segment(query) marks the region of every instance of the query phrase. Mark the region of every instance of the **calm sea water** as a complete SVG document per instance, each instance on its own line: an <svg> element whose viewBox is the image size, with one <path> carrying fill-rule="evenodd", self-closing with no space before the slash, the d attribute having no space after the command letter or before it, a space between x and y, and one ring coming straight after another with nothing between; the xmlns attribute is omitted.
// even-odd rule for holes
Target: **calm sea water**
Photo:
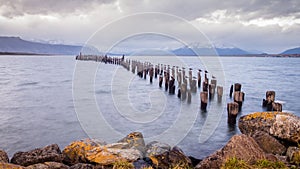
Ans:
<svg viewBox="0 0 300 169"><path fill-rule="evenodd" d="M225 145L232 135L239 133L237 126L228 126L227 121L226 103L231 101L227 93L231 84L238 82L242 84L242 91L246 93L245 101L240 116L257 111L262 111L261 104L267 90L276 90L276 100L283 102L283 110L300 115L300 105L298 101L300 94L299 88L300 76L300 59L290 58L262 58L228 57L219 58L225 77L224 87L225 91L223 104L217 104L219 112L212 110L217 98L211 101L207 112L201 112L199 106L199 89L192 97L192 103L188 104L179 100L176 95L171 95L159 88L157 78L151 85L148 80L141 79L119 66L101 64L93 62L75 62L74 57L66 56L0 56L0 149L4 149L11 156L18 151L24 151L54 143L58 144L62 148L75 140L90 137L94 137L111 142L116 141L132 131L141 131L148 142L154 139L177 144L187 154L201 159ZM141 57L138 59L150 61L154 63L167 63L171 65L179 65L173 57L155 57L149 58ZM198 63L199 59L194 57L179 58L187 67L204 68L206 64ZM213 128L216 127L208 140L199 140L201 134L206 134L206 127ZM96 71L91 78L94 86L85 88L88 84L88 72L93 67ZM79 90L73 82L78 79L84 90ZM97 107L98 114L91 108L94 103ZM210 119L217 119L210 123L206 123ZM110 127L110 131L106 129L105 125Z"/></svg>

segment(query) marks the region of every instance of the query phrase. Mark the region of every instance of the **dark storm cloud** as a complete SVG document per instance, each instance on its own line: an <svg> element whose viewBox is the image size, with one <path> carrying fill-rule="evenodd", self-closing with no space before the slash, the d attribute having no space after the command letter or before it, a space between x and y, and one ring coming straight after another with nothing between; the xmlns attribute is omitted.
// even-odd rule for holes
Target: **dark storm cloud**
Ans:
<svg viewBox="0 0 300 169"><path fill-rule="evenodd" d="M96 7L103 4L115 3L114 2L113 0L57 0L4 0L0 0L0 9L2 8L1 14L6 17L11 18L18 16L21 16L27 14L36 15L40 14L44 15L53 14L59 14L61 15L88 12L96 9L94 8Z"/></svg>

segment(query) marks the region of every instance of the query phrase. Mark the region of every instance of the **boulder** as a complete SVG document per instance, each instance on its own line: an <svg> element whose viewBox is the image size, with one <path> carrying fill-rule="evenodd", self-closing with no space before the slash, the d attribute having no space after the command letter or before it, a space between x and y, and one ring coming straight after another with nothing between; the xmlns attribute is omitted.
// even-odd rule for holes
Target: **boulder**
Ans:
<svg viewBox="0 0 300 169"><path fill-rule="evenodd" d="M64 149L63 153L65 157L64 161L66 164L73 165L77 163L89 163L103 165L110 165L122 161L126 161L131 162L143 157L143 153L136 148L140 148L139 143L140 138L134 139L135 138L128 135L128 139L126 143L124 137L124 142L121 142L109 144L89 139L78 141L73 142Z"/></svg>
<svg viewBox="0 0 300 169"><path fill-rule="evenodd" d="M63 162L69 165L73 165L79 163L86 163L88 162L86 158L86 153L91 150L101 145L105 145L106 144L105 142L93 139L84 139L86 140L75 141L70 144L64 148L63 152L64 158Z"/></svg>
<svg viewBox="0 0 300 169"><path fill-rule="evenodd" d="M0 162L7 163L9 162L9 160L8 156L6 152L2 150L0 150Z"/></svg>
<svg viewBox="0 0 300 169"><path fill-rule="evenodd" d="M161 143L156 141L151 141L153 142L148 143L146 147L146 151L145 156L147 157L157 155L163 154L163 153L171 150L171 146L165 143Z"/></svg>
<svg viewBox="0 0 300 169"><path fill-rule="evenodd" d="M243 134L239 134L241 135L236 135L232 137L229 141L222 149L218 150L211 155L202 160L202 161L195 167L200 169L215 168L220 168L224 164L226 160L232 158L236 158L240 160L243 160L247 162L252 163L256 162L258 160L265 159L266 157L264 152L255 141L253 138Z"/></svg>
<svg viewBox="0 0 300 169"><path fill-rule="evenodd" d="M129 147L125 145L127 144L125 143L118 143L122 145L120 146L115 146L118 144L114 143L112 147L109 146L111 145L99 146L87 152L85 156L88 162L103 165L109 165L114 164L114 163L123 161L130 162L136 161L138 159L143 158L143 153L140 151L134 148L119 148L122 147Z"/></svg>
<svg viewBox="0 0 300 169"><path fill-rule="evenodd" d="M176 147L175 146L172 150L165 152L159 155L154 155L149 157L152 161L154 167L162 169L177 168L191 168L192 166L191 160L178 148Z"/></svg>
<svg viewBox="0 0 300 169"><path fill-rule="evenodd" d="M289 147L287 151L287 156L290 163L299 165L300 163L300 149L297 147Z"/></svg>
<svg viewBox="0 0 300 169"><path fill-rule="evenodd" d="M117 142L120 143L128 143L127 148L133 148L133 147L140 151L144 153L145 151L145 144L142 133L140 132L132 132L122 139Z"/></svg>
<svg viewBox="0 0 300 169"><path fill-rule="evenodd" d="M286 147L280 143L277 139L271 136L267 133L262 131L256 131L252 136L252 137L265 152L268 153L282 155L284 155L286 151Z"/></svg>
<svg viewBox="0 0 300 169"><path fill-rule="evenodd" d="M42 163L31 165L26 167L26 169L69 169L69 167L61 163L53 162L44 162L46 163Z"/></svg>
<svg viewBox="0 0 300 169"><path fill-rule="evenodd" d="M62 162L63 158L63 156L57 144L53 144L45 147L36 149L26 152L18 152L14 154L11 160L11 163L16 164L23 166L27 166L40 163L49 162Z"/></svg>
<svg viewBox="0 0 300 169"><path fill-rule="evenodd" d="M292 143L296 144L300 142L300 118L290 113L280 112L257 112L241 117L239 121L239 128L242 133L247 135L251 135L255 133L257 131L262 131L267 133L274 137L284 141L287 143Z"/></svg>
<svg viewBox="0 0 300 169"><path fill-rule="evenodd" d="M4 163L0 162L0 168L3 169L26 169L22 166L8 163Z"/></svg>

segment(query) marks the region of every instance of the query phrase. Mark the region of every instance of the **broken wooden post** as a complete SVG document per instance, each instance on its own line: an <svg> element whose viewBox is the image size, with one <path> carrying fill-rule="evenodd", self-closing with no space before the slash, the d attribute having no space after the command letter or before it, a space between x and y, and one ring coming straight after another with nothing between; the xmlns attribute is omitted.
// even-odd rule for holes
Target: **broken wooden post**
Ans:
<svg viewBox="0 0 300 169"><path fill-rule="evenodd" d="M236 92L237 91L241 91L241 87L242 87L240 83L235 83L234 86L234 91Z"/></svg>
<svg viewBox="0 0 300 169"><path fill-rule="evenodd" d="M236 118L239 111L239 104L235 102L231 102L233 103L228 103L227 105L228 119L228 123L231 124L236 124Z"/></svg>
<svg viewBox="0 0 300 169"><path fill-rule="evenodd" d="M159 79L159 86L161 89L163 81L163 77L162 74L160 74Z"/></svg>
<svg viewBox="0 0 300 169"><path fill-rule="evenodd" d="M244 93L239 91L235 91L237 92L234 92L234 102L238 103L239 107L239 112L241 110L243 101L244 99Z"/></svg>
<svg viewBox="0 0 300 169"><path fill-rule="evenodd" d="M218 102L221 102L222 100L223 91L223 87L221 86L217 86L217 92L218 98Z"/></svg>
<svg viewBox="0 0 300 169"><path fill-rule="evenodd" d="M282 112L282 104L277 102L273 102L272 105L272 111Z"/></svg>
<svg viewBox="0 0 300 169"><path fill-rule="evenodd" d="M180 87L181 91L181 100L185 100L186 98L187 86L184 82L182 85L181 83L181 89Z"/></svg>
<svg viewBox="0 0 300 169"><path fill-rule="evenodd" d="M201 92L200 94L201 106L200 107L202 111L206 111L208 99L208 92Z"/></svg>
<svg viewBox="0 0 300 169"><path fill-rule="evenodd" d="M275 100L275 91L267 91L266 94L266 99L263 99L263 104L262 102L263 107L266 107L267 109L267 111L272 111L273 106L272 105L272 104Z"/></svg>
<svg viewBox="0 0 300 169"><path fill-rule="evenodd" d="M233 90L233 85L231 85L230 90L229 97L232 98Z"/></svg>
<svg viewBox="0 0 300 169"><path fill-rule="evenodd" d="M208 85L209 89L209 99L213 99L214 98L215 90L215 85L214 84L210 84Z"/></svg>
<svg viewBox="0 0 300 169"><path fill-rule="evenodd" d="M215 89L217 86L217 80L215 79L211 79L211 84L214 84Z"/></svg>
<svg viewBox="0 0 300 169"><path fill-rule="evenodd" d="M151 67L149 72L150 82L152 85L153 76L153 72L154 74L153 70L154 72L153 67Z"/></svg>
<svg viewBox="0 0 300 169"><path fill-rule="evenodd" d="M191 99L192 95L191 97L191 92L192 91L188 90L187 95L188 99L187 97L187 103L191 103Z"/></svg>
<svg viewBox="0 0 300 169"><path fill-rule="evenodd" d="M181 92L180 87L178 90L177 97L180 98L181 98Z"/></svg>
<svg viewBox="0 0 300 169"><path fill-rule="evenodd" d="M198 80L197 78L198 82L198 88L202 87L201 86L201 70L199 68L198 72L197 76L198 74Z"/></svg>
<svg viewBox="0 0 300 169"><path fill-rule="evenodd" d="M207 84L204 80L202 87L203 85L203 91L207 92L208 90L208 82Z"/></svg>

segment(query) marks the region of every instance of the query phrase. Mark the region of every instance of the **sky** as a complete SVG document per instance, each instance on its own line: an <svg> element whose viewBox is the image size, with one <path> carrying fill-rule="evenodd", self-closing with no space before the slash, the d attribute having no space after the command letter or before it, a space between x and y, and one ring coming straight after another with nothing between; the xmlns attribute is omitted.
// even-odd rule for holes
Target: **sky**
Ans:
<svg viewBox="0 0 300 169"><path fill-rule="evenodd" d="M136 49L144 47L165 49L174 48L186 44L202 44L205 39L215 45L223 46L238 47L248 50L256 50L269 53L278 53L290 48L299 47L300 27L300 0L228 0L224 1L214 0L163 0L159 1L153 0L46 0L0 0L0 36L19 36L26 40L47 41L71 44L76 44L93 43L100 39L103 39L97 42L96 48L108 48L103 46L119 41L119 48L131 48ZM195 35L194 28L196 28L203 37L198 40ZM111 38L110 42L103 41ZM121 33L127 36L120 36Z"/></svg>

